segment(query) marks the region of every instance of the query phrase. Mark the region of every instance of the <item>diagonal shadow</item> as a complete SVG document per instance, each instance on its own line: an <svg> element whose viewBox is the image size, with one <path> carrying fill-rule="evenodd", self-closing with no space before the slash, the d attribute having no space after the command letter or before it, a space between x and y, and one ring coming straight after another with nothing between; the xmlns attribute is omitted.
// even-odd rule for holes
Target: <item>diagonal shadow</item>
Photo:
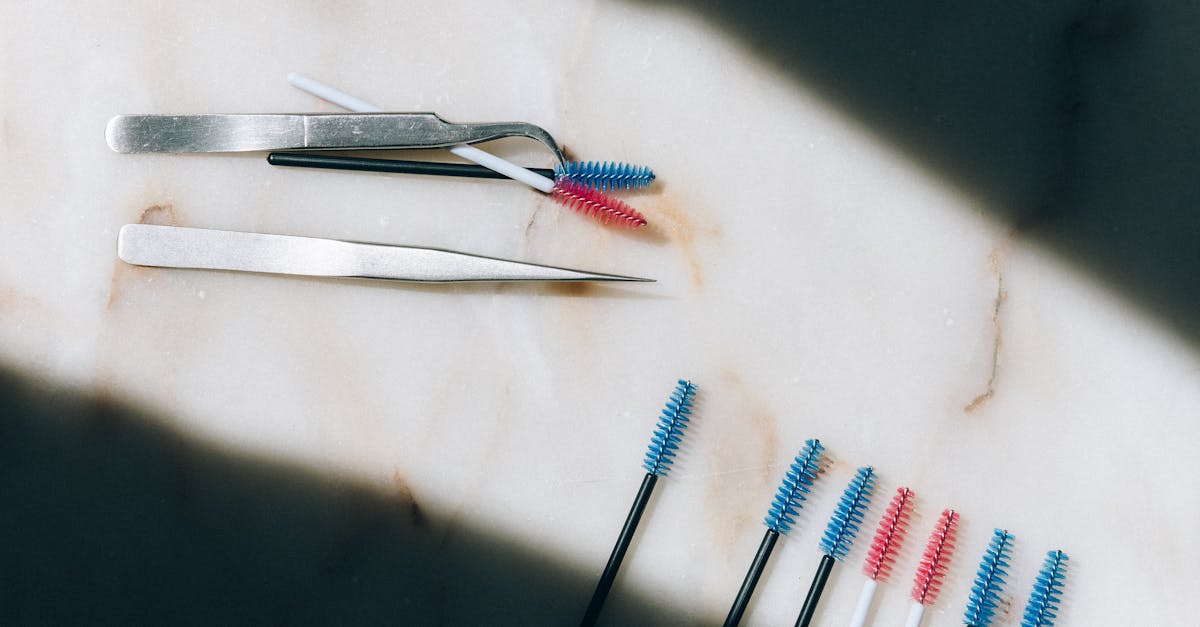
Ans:
<svg viewBox="0 0 1200 627"><path fill-rule="evenodd" d="M123 403L32 384L0 368L0 620L3 625L336 625L557 625L577 623L598 575L564 563L561 559L478 526L434 520L406 495L388 495L351 482L329 479L300 468L224 452L165 428L152 415ZM623 592L614 596L605 612L611 624L680 624L681 614L650 599Z"/></svg>
<svg viewBox="0 0 1200 627"><path fill-rule="evenodd" d="M731 32L783 73L790 74L965 191L983 198L988 209L1010 224L1018 236L1032 238L1086 269L1196 343L1200 338L1200 184L1194 171L1200 152L1200 58L1193 45L1200 34L1200 5L1193 3L1146 3L1086 0L1039 2L880 2L869 0L818 2L626 0L692 10Z"/></svg>

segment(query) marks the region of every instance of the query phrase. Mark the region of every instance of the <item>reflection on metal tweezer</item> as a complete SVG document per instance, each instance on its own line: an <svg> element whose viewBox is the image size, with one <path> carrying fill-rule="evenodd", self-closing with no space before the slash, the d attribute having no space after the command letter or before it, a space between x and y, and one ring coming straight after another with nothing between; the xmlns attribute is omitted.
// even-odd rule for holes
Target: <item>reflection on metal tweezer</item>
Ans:
<svg viewBox="0 0 1200 627"><path fill-rule="evenodd" d="M362 243L316 238L166 226L130 224L121 228L118 241L118 256L127 263L148 266L240 271L309 276L382 279L415 282L540 281L654 281L649 279L591 272L499 259L437 249Z"/></svg>
<svg viewBox="0 0 1200 627"><path fill-rule="evenodd" d="M318 150L441 148L462 144L471 144L520 135L541 142L551 150L561 165L566 163L560 148L547 131L535 125L522 122L476 123L450 123L433 113L384 113L153 115L120 115L111 119L106 126L106 141L111 149L120 153L178 153L264 151L297 149Z"/></svg>

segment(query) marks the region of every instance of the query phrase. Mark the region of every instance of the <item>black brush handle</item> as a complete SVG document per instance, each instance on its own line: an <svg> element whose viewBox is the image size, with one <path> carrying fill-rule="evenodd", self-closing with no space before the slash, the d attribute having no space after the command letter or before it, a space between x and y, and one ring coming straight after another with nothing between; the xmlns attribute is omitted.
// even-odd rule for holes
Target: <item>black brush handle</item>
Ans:
<svg viewBox="0 0 1200 627"><path fill-rule="evenodd" d="M830 555L823 555L796 623L796 627L808 627L814 615L821 596L836 561Z"/></svg>
<svg viewBox="0 0 1200 627"><path fill-rule="evenodd" d="M743 616L767 562L780 535L776 530L768 529L764 536L759 548L734 602L724 622L724 627L734 627L739 624Z"/></svg>
<svg viewBox="0 0 1200 627"><path fill-rule="evenodd" d="M509 177L479 165L367 158L324 154L272 152L268 154L267 160L270 165L387 173L417 174L474 178L505 179ZM555 170L544 168L534 168L530 170L551 179L555 178Z"/></svg>
<svg viewBox="0 0 1200 627"><path fill-rule="evenodd" d="M580 624L584 627L589 627L595 625L627 551L658 479L656 474L647 473L643 481L605 568L598 583Z"/></svg>

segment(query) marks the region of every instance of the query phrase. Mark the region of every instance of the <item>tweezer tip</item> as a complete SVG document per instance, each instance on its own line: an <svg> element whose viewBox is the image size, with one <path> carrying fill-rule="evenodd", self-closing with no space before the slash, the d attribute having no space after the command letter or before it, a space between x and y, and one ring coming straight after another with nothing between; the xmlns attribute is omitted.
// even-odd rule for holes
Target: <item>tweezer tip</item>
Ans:
<svg viewBox="0 0 1200 627"><path fill-rule="evenodd" d="M615 275L595 275L585 280L593 280L617 282L657 282L656 279L649 278Z"/></svg>

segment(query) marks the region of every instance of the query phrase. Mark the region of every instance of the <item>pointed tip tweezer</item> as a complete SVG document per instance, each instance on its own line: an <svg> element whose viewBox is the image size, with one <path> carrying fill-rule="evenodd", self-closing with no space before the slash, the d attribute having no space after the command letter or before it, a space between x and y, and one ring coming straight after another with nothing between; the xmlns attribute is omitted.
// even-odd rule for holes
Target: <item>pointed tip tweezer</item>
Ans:
<svg viewBox="0 0 1200 627"><path fill-rule="evenodd" d="M437 249L362 243L318 238L129 223L121 228L118 240L118 256L128 264L148 266L239 271L308 276L381 279L414 282L544 281L573 282L577 281L652 282L651 279L592 272L507 260Z"/></svg>

